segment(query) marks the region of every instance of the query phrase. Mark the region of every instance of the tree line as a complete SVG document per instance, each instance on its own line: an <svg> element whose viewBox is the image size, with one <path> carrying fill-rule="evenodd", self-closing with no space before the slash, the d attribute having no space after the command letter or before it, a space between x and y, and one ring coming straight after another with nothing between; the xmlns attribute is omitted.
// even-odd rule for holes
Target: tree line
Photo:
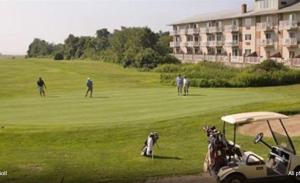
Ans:
<svg viewBox="0 0 300 183"><path fill-rule="evenodd" d="M168 32L161 32L155 33L150 28L144 27L123 27L119 30L116 30L112 33L105 28L96 31L96 36L82 36L78 37L71 34L66 38L63 44L53 44L40 39L34 39L32 43L29 46L27 53L27 57L50 57L56 60L86 59L86 58L121 64L125 67L133 67L151 69L156 67L161 64L179 63L179 60L169 54L171 51L168 43L172 40Z"/></svg>

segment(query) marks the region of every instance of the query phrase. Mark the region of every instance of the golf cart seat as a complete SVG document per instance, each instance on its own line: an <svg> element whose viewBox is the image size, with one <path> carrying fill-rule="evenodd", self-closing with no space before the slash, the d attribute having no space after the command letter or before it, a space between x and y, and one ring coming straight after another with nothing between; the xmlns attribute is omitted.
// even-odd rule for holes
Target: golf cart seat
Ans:
<svg viewBox="0 0 300 183"><path fill-rule="evenodd" d="M250 166L255 165L260 165L265 164L264 159L258 155L250 151L247 151L243 153L243 157L242 158L243 162L247 163L245 164Z"/></svg>

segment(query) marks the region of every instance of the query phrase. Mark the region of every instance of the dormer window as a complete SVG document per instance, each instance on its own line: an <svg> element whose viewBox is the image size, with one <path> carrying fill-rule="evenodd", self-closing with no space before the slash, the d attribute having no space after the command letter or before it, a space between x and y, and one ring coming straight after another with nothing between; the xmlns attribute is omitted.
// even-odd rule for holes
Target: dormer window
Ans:
<svg viewBox="0 0 300 183"><path fill-rule="evenodd" d="M273 9L278 9L278 0L256 0L255 3L255 9L258 10Z"/></svg>

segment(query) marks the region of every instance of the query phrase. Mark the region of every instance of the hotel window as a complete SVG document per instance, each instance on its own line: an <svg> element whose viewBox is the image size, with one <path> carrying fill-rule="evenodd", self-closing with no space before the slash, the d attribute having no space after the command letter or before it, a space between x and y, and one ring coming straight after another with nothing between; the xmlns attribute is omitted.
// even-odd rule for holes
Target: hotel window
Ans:
<svg viewBox="0 0 300 183"><path fill-rule="evenodd" d="M266 33L266 39L269 39L267 40L272 39L272 35L270 33Z"/></svg>
<svg viewBox="0 0 300 183"><path fill-rule="evenodd" d="M217 54L220 55L222 54L222 48L217 48Z"/></svg>
<svg viewBox="0 0 300 183"><path fill-rule="evenodd" d="M208 55L214 55L215 54L215 50L213 48L209 47L208 50Z"/></svg>
<svg viewBox="0 0 300 183"><path fill-rule="evenodd" d="M187 36L187 41L193 41L193 36L189 36L191 35Z"/></svg>
<svg viewBox="0 0 300 183"><path fill-rule="evenodd" d="M217 26L218 27L222 27L222 21L218 21Z"/></svg>
<svg viewBox="0 0 300 183"><path fill-rule="evenodd" d="M247 41L251 41L251 34L246 34L245 37L246 42Z"/></svg>
<svg viewBox="0 0 300 183"><path fill-rule="evenodd" d="M239 35L235 34L232 36L232 40L235 42L239 41L238 40L238 36Z"/></svg>
<svg viewBox="0 0 300 183"><path fill-rule="evenodd" d="M247 56L251 54L251 49L245 49L245 56Z"/></svg>
<svg viewBox="0 0 300 183"><path fill-rule="evenodd" d="M271 16L267 16L266 18L266 22L272 24L273 24L273 17Z"/></svg>
<svg viewBox="0 0 300 183"><path fill-rule="evenodd" d="M199 42L199 36L195 36L194 39L195 42Z"/></svg>
<svg viewBox="0 0 300 183"><path fill-rule="evenodd" d="M232 56L238 56L239 54L239 50L237 48L233 48L232 52Z"/></svg>
<svg viewBox="0 0 300 183"><path fill-rule="evenodd" d="M198 47L196 47L195 50L195 54L200 54L200 51Z"/></svg>
<svg viewBox="0 0 300 183"><path fill-rule="evenodd" d="M290 38L296 38L296 34L294 32L290 32L289 35Z"/></svg>
<svg viewBox="0 0 300 183"><path fill-rule="evenodd" d="M295 20L296 20L296 14L292 13L294 14L290 14L289 17L289 21L291 22Z"/></svg>
<svg viewBox="0 0 300 183"><path fill-rule="evenodd" d="M215 39L214 35L208 35L207 39L208 37L208 41L214 41Z"/></svg>
<svg viewBox="0 0 300 183"><path fill-rule="evenodd" d="M295 56L295 52L294 51L290 51L289 54L289 58L294 58Z"/></svg>
<svg viewBox="0 0 300 183"><path fill-rule="evenodd" d="M236 19L232 20L232 26L238 26L238 21L239 20Z"/></svg>
<svg viewBox="0 0 300 183"><path fill-rule="evenodd" d="M252 19L250 18L246 18L245 21L245 27L248 29L250 29L252 24Z"/></svg>
<svg viewBox="0 0 300 183"><path fill-rule="evenodd" d="M218 34L216 35L217 41L222 41L222 34Z"/></svg>
<svg viewBox="0 0 300 183"><path fill-rule="evenodd" d="M187 53L189 54L193 54L193 49L189 47L187 47Z"/></svg>

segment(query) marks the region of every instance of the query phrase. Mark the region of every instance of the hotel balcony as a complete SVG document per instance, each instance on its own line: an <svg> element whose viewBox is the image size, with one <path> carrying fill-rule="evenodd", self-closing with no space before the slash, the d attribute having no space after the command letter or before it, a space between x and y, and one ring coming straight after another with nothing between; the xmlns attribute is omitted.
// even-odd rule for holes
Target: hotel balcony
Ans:
<svg viewBox="0 0 300 183"><path fill-rule="evenodd" d="M273 47L274 45L274 40L272 39L262 39L259 43L260 46L265 47Z"/></svg>
<svg viewBox="0 0 300 183"><path fill-rule="evenodd" d="M171 31L170 32L170 36L174 36L179 35L179 31L175 30Z"/></svg>
<svg viewBox="0 0 300 183"><path fill-rule="evenodd" d="M184 35L186 35L188 31L187 29L180 29L179 32L179 34Z"/></svg>
<svg viewBox="0 0 300 183"><path fill-rule="evenodd" d="M170 42L170 47L180 47L180 42L176 42L172 41L174 42Z"/></svg>
<svg viewBox="0 0 300 183"><path fill-rule="evenodd" d="M205 28L200 28L200 32L203 33L209 33L209 28L207 27L203 27Z"/></svg>
<svg viewBox="0 0 300 183"><path fill-rule="evenodd" d="M200 30L196 28L191 28L187 30L187 34L199 34Z"/></svg>
<svg viewBox="0 0 300 183"><path fill-rule="evenodd" d="M182 47L187 47L188 46L188 42L180 42L179 46Z"/></svg>
<svg viewBox="0 0 300 183"><path fill-rule="evenodd" d="M207 42L200 42L200 46L202 47L206 47L210 44Z"/></svg>
<svg viewBox="0 0 300 183"><path fill-rule="evenodd" d="M188 47L198 47L200 45L199 42L195 41L188 41L187 44Z"/></svg>
<svg viewBox="0 0 300 183"><path fill-rule="evenodd" d="M216 45L216 41L208 41L207 44L208 47L215 47Z"/></svg>
<svg viewBox="0 0 300 183"><path fill-rule="evenodd" d="M298 47L298 42L297 38L287 38L286 40L285 38L283 45L287 47L291 47L289 48L294 47Z"/></svg>
<svg viewBox="0 0 300 183"><path fill-rule="evenodd" d="M228 32L239 32L240 28L238 25L228 25L226 26L225 27L225 31Z"/></svg>
<svg viewBox="0 0 300 183"><path fill-rule="evenodd" d="M280 30L286 30L290 31L294 30L298 30L299 26L298 25L298 21L293 21L287 20L285 21L280 21Z"/></svg>
<svg viewBox="0 0 300 183"><path fill-rule="evenodd" d="M225 46L230 47L238 47L239 45L239 41L237 40L233 40L229 41L226 41Z"/></svg>
<svg viewBox="0 0 300 183"><path fill-rule="evenodd" d="M223 32L223 28L221 27L215 26L211 26L213 27L208 27L208 32L211 33L218 33Z"/></svg>
<svg viewBox="0 0 300 183"><path fill-rule="evenodd" d="M219 47L224 46L224 41L223 40L219 40L217 41L216 42L216 46Z"/></svg>
<svg viewBox="0 0 300 183"><path fill-rule="evenodd" d="M264 32L269 31L274 31L274 24L269 22L265 22L261 23L257 23L257 29L260 31L266 31Z"/></svg>

